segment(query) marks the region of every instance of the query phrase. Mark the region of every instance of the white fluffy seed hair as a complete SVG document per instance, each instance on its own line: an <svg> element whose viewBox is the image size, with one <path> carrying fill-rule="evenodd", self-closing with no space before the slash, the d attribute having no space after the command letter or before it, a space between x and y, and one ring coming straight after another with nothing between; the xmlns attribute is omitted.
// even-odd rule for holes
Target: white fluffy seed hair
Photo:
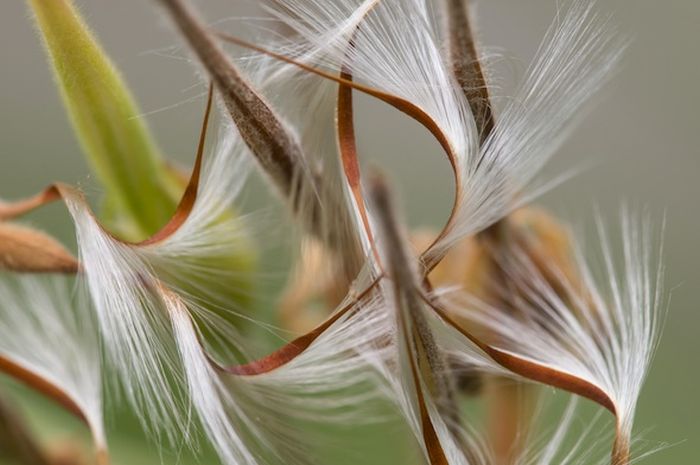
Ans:
<svg viewBox="0 0 700 465"><path fill-rule="evenodd" d="M550 28L517 91L497 116L495 128L483 145L479 148L477 128L463 92L450 70L444 55L439 22L435 20L431 3L424 0L279 0L268 2L268 11L303 38L295 46L285 45L280 51L337 70L345 63L357 81L407 100L427 113L445 137L455 158L458 196L453 221L429 254L436 261L460 238L482 230L540 192L546 186L535 182L536 175L561 144L583 105L608 78L620 58L625 43L613 32L608 20L595 12L592 0L574 0ZM352 38L353 47L347 47Z"/></svg>
<svg viewBox="0 0 700 465"><path fill-rule="evenodd" d="M236 130L223 123L212 153L204 158L195 205L184 223L171 235L161 242L137 249L159 275L161 279L177 287L180 292L184 292L183 285L188 286L190 298L197 298L201 304L233 306L229 293L220 296L216 286L209 287L206 283L225 282L228 289L241 279L241 274L250 272L247 261L253 247L249 237L249 222L247 216L236 209L236 202L248 178L250 165L246 147L239 139ZM243 271L232 270L229 262L221 264L220 257L236 257ZM247 318L235 308L230 311L241 318ZM249 292L245 287L233 291L242 293Z"/></svg>
<svg viewBox="0 0 700 465"><path fill-rule="evenodd" d="M531 431L527 433L530 445L519 452L511 461L512 465L604 465L610 462L608 443L610 434L600 434L599 429L605 430L605 422L601 421L600 414L596 414L593 418L587 419L585 426L574 427L579 414L579 403L577 397L571 397L563 411L556 422L556 426L537 434ZM537 417L533 423L541 422L543 417L547 416L547 406L540 404L538 408ZM541 431L541 425L537 428Z"/></svg>
<svg viewBox="0 0 700 465"><path fill-rule="evenodd" d="M508 377L515 376L495 362L477 346L446 323L421 297L422 288L417 268L418 261L409 251L406 240L401 240L401 233L389 225L392 221L390 207L371 206L378 214L384 209L385 220L374 220L378 255L390 274L379 282L376 298L382 302L382 309L390 323L387 340L389 352L384 358L375 360L375 367L382 376L385 397L395 405L413 433L427 461L432 455L428 441L434 434L447 461L453 465L488 465L488 451L479 435L465 427L459 420L460 411L455 402L452 381L453 374L447 355L451 355L474 371ZM407 270L398 270L407 259ZM395 258L402 254L406 260Z"/></svg>
<svg viewBox="0 0 700 465"><path fill-rule="evenodd" d="M273 105L281 114L287 123L289 129L297 134L305 156L305 176L323 176L325 182L334 188L333 195L337 195L342 208L348 209L349 216L336 211L329 211L329 202L322 203L323 222L326 228L342 230L341 237L348 241L356 240L360 243L363 256L351 258L361 261L370 253L371 247L370 240L363 229L361 214L339 163L340 157L336 134L336 99L338 91L336 84L320 77L312 75L291 64L283 64L273 58L258 56L250 63L255 64L255 70L247 69L255 82L259 82L261 91L272 100ZM321 196L325 193L310 191L308 195ZM340 248L350 251L352 245L346 244ZM307 59L304 64L313 64L312 59Z"/></svg>
<svg viewBox="0 0 700 465"><path fill-rule="evenodd" d="M302 420L322 421L371 419L371 413L357 406L372 397L370 361L382 356L379 341L387 333L383 315L370 302L344 314L294 360L272 371L252 376L231 374L215 369L211 355L205 352L199 325L220 334L242 354L246 353L245 347L229 324L214 315L187 291L178 287L182 277L217 271L203 269L201 258L226 253L226 238L235 239L239 226L221 215L233 203L247 173L245 148L230 127L211 159L205 162L197 199L190 215L178 230L163 241L143 246L122 243L102 229L77 191L68 192L66 202L75 221L80 255L86 282L93 300L108 356L120 375L121 384L145 427L151 432L164 436L170 443L189 441L196 423L200 423L226 464L308 463L303 444L292 423ZM345 305L371 283L368 272L360 275ZM191 262L200 263L193 274L191 268Z"/></svg>
<svg viewBox="0 0 700 465"><path fill-rule="evenodd" d="M182 285L193 286L202 296L216 300L206 287L214 277L226 277L226 270L205 267L206 259L233 253L240 247L241 223L236 216L222 214L230 208L245 181L248 170L243 154L244 146L233 131L225 130L212 156L205 160L196 200L191 213L177 231L164 240L143 246L121 242L101 228L79 191L69 191L65 200L75 223L78 246L86 283L93 301L107 356L118 372L127 396L144 425L152 432L165 432L169 440L178 442L189 426L177 382L183 375L167 314L163 311L161 299L153 292L160 285L172 286L190 301L191 290L182 289ZM222 320L212 312L203 310L197 316L206 323L221 324ZM202 309L202 300L195 300L196 308ZM175 428L180 434L174 436Z"/></svg>
<svg viewBox="0 0 700 465"><path fill-rule="evenodd" d="M377 377L372 368L378 361L385 360L390 349L386 344L390 322L385 311L383 301L372 292L358 298L369 286L373 286L373 275L365 268L354 283L345 299L338 306L336 311L352 307L331 325L305 350L290 362L272 371L251 377L248 382L263 387L283 386L290 397L284 400L289 408L300 410L295 415L318 421L330 418L351 418L356 422L375 421L375 415L363 409L361 399L367 400L374 397ZM352 388L363 386L362 392Z"/></svg>
<svg viewBox="0 0 700 465"><path fill-rule="evenodd" d="M465 183L453 227L436 247L439 256L462 237L480 230L498 220L511 211L529 201L547 186L536 182L537 174L565 140L586 103L615 71L625 47L625 42L615 32L608 19L595 12L594 2L586 0L575 0L550 28L540 45L522 82L514 95L497 116L494 129L477 154L473 154L464 161Z"/></svg>
<svg viewBox="0 0 700 465"><path fill-rule="evenodd" d="M236 465L311 463L310 452L313 446L301 435L300 420L326 424L337 422L356 425L372 420L371 410L361 407L379 395L371 391L376 384L368 360L383 356L379 341L386 335L384 315L372 301L366 302L354 312L345 314L329 327L304 351L289 363L267 372L253 375L235 375L215 368L201 345L201 336L192 321L190 311L182 300L172 292L166 291L161 294L171 319L179 353L183 364L191 402L207 435L225 464Z"/></svg>
<svg viewBox="0 0 700 465"><path fill-rule="evenodd" d="M425 458L429 457L428 446L425 441L425 426L422 421L420 402L424 404L440 445L451 465L477 465L486 464L487 450L481 445L479 437L472 431L468 431L451 419L445 417L445 412L437 407L441 400L433 398L430 387L434 381L425 377L429 376L418 369L415 373L413 367L417 362L417 355L414 349L415 343L410 332L412 327L409 316L403 309L396 305L396 301L387 285L383 283L384 311L391 315L393 326L391 345L394 354L377 367L385 382L385 395L396 407L409 426ZM461 361L472 364L475 370L506 375L508 374L477 348L472 346L467 342L459 353ZM443 329L449 332L449 328L438 328L443 324L430 309L425 309L425 317L430 323L431 329ZM470 462L463 449L464 444L468 445L472 456L480 459L475 463ZM399 322L399 318L404 318L408 323L406 330ZM450 376L449 372L443 373L431 373L430 376ZM420 394L416 386L415 374L420 387ZM397 314L404 311L402 317ZM445 350L442 345L439 350Z"/></svg>
<svg viewBox="0 0 700 465"><path fill-rule="evenodd" d="M428 453L420 411L420 407L411 364L417 364L414 348L416 344L413 336L407 332L399 322L399 312L403 312L402 318L409 323L405 326L409 333L413 330L410 315L397 302L390 282L383 281L375 298L382 303L382 308L392 323L390 351L377 361L375 367L382 376L385 397L395 404L412 431L427 459ZM609 458L609 450L605 449L608 436L600 437L593 425L603 426L596 421L581 431L572 431L572 424L577 415L577 401L574 396L552 431L544 433L512 459L513 465L563 465L604 464ZM495 463L490 444L479 432L465 424L458 424L437 406L441 402L430 394L434 380L428 379L426 374L419 370L417 374L428 415L449 464L488 465ZM423 306L424 316L442 354L449 356L447 360L468 366L472 372L512 379L522 382L529 381L500 366L477 346L442 319L427 304ZM445 373L433 373L428 376L452 376L453 367L445 366ZM381 242L377 247L382 251ZM465 455L465 446L469 453ZM571 437L577 438L573 443Z"/></svg>
<svg viewBox="0 0 700 465"><path fill-rule="evenodd" d="M107 446L103 422L101 355L97 332L87 298L73 280L64 276L52 275L43 276L0 273L0 354L64 392L81 411L91 430L96 447L101 450L106 450Z"/></svg>
<svg viewBox="0 0 700 465"><path fill-rule="evenodd" d="M246 54L232 57L254 86L268 101L283 122L286 130L293 134L302 149L302 171L296 175L310 178L323 178L325 184L333 189L329 192L304 191L300 193L299 210L302 216L311 196L321 200L321 221L322 234L340 237L345 243L338 245L338 249L348 253L353 249L353 241L360 242L362 257L345 256L345 260L354 260L359 264L353 267L359 269L365 256L369 254L371 244L363 229L361 214L342 171L336 131L336 101L338 86L333 82L305 71L293 64L284 63L275 58L260 54ZM293 43L289 37L267 34L263 32L261 40L266 41L270 49L277 49ZM307 65L315 65L318 56L300 57L299 61ZM336 196L331 203L324 196Z"/></svg>
<svg viewBox="0 0 700 465"><path fill-rule="evenodd" d="M511 246L498 257L510 283L516 286L520 296L507 304L517 309L516 313L500 310L466 296L451 301L452 311L486 328L493 335L495 345L505 350L589 382L598 387L610 398L616 409L618 435L628 440L631 436L636 404L657 344L659 328L659 313L664 302L662 288L663 268L655 251L656 235L649 218L632 215L625 210L621 222L621 253L613 254L609 235L598 220L600 246L597 255L587 251L588 261L598 256L603 268L596 274L584 260L583 249L577 248L576 255L581 282L571 282L553 263L549 271L557 278L555 283L547 281L522 248ZM564 288L565 296L559 295L552 286Z"/></svg>

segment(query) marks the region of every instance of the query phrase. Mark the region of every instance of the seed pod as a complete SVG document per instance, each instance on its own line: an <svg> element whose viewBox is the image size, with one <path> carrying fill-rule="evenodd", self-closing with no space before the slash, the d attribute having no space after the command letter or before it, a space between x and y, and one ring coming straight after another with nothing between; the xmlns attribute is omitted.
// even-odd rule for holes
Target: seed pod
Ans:
<svg viewBox="0 0 700 465"><path fill-rule="evenodd" d="M0 223L0 268L21 272L56 272L73 273L77 271L79 267L78 261L58 242L43 232L23 226L7 223Z"/></svg>

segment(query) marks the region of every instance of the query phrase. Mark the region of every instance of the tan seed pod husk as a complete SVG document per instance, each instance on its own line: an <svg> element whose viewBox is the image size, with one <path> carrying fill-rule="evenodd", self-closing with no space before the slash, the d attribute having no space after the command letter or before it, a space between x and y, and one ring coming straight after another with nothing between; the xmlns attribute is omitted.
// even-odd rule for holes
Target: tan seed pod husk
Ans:
<svg viewBox="0 0 700 465"><path fill-rule="evenodd" d="M12 271L23 272L51 272L74 273L78 271L79 264L76 258L63 246L57 241L45 233L28 227L10 223L0 223L0 268Z"/></svg>

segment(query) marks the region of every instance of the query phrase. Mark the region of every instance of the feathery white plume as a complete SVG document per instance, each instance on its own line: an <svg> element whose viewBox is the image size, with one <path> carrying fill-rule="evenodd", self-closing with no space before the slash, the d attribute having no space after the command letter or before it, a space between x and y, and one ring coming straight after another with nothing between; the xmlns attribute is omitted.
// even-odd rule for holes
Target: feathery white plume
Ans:
<svg viewBox="0 0 700 465"><path fill-rule="evenodd" d="M79 250L87 284L95 307L108 358L115 366L122 379L128 397L144 424L171 434L174 427L187 428L187 423L183 418L182 399L176 382L182 375L168 317L154 291L162 281L185 294L189 294L183 285L195 285L199 295L207 300L207 280L200 280L223 272L214 266L206 268L202 265L208 257L215 259L240 246L241 222L235 217L221 215L228 209L245 181L247 170L241 154L245 148L231 131L219 143L212 157L205 160L195 203L189 215L176 231L160 241L144 244L129 244L116 239L103 229L91 212L81 194L74 190L66 189L65 201L74 219ZM202 313L202 319L216 319L214 313Z"/></svg>
<svg viewBox="0 0 700 465"><path fill-rule="evenodd" d="M441 32L431 13L431 6L422 0L341 1L291 0L274 2L269 11L303 37L296 47L281 47L280 51L307 63L312 62L337 70L346 65L357 81L403 100L418 108L422 115L412 114L433 133L446 151L455 169L456 183L456 202L449 222L438 240L427 254L428 265L435 264L459 238L482 230L503 217L543 188L531 185L536 175L566 137L570 124L588 98L601 86L619 60L624 45L613 33L607 21L594 12L592 1L575 0L561 19L551 27L517 92L497 117L495 128L481 147L475 121L463 92L447 65L441 49Z"/></svg>
<svg viewBox="0 0 700 465"><path fill-rule="evenodd" d="M309 137L306 130L312 127L308 115L310 101L302 102L305 118L298 118L296 127L280 115L280 110L269 102L291 93L299 70L289 73L291 66L274 72L262 59L262 64L247 59L237 67L224 52L218 39L194 10L183 0L160 0L211 78L231 119L236 123L239 134L260 166L307 233L318 239L339 255L344 255L345 260L341 261L348 281L355 277L362 265L362 259L354 226L354 219L341 189L337 189L332 180L315 166L320 157L311 157L304 153L309 144L319 143L319 137ZM325 92L321 92L319 100L323 103ZM301 114L298 106L292 113ZM301 95L309 95L306 90ZM329 109L333 106L321 105Z"/></svg>
<svg viewBox="0 0 700 465"><path fill-rule="evenodd" d="M458 401L446 355L451 352L459 355L459 360L474 370L510 376L509 372L501 367L469 339L456 334L457 330L441 318L430 306L422 288L417 266L417 257L411 256L401 227L397 220L386 186L381 178L375 178L370 190L373 209L376 215L377 249L388 274L380 283L379 292L392 325L390 342L394 354L378 367L388 385L387 395L396 403L415 435L427 460L432 464L455 464L472 465L485 463L486 454L480 442L471 435L461 423Z"/></svg>
<svg viewBox="0 0 700 465"><path fill-rule="evenodd" d="M460 238L481 230L532 198L541 188L530 185L540 170L567 137L573 121L580 115L583 105L613 73L624 49L624 43L614 32L608 20L595 12L594 1L576 0L551 27L541 44L519 89L497 116L494 129L478 152L464 159L464 186L452 226L434 247L433 254L440 256Z"/></svg>
<svg viewBox="0 0 700 465"><path fill-rule="evenodd" d="M105 452L107 447L103 421L103 412L101 370L101 353L97 333L88 301L79 288L74 288L74 280L64 276L50 275L13 275L3 272L0 276L0 357L33 374L59 391L61 396L66 396L66 407L79 410L76 414L82 417L91 430L95 444L99 451Z"/></svg>
<svg viewBox="0 0 700 465"><path fill-rule="evenodd" d="M242 409L248 403L237 398L234 403L234 394L229 392L205 355L190 315L183 302L176 297L167 293L161 293L170 318L184 370L191 401L210 440L216 448L223 462L227 464L253 465L258 463L255 454L243 436L247 433L253 439L265 438L253 426L252 431L245 431L243 427L251 428L251 420ZM234 425L228 410L233 409L236 417L243 417L240 421L243 425Z"/></svg>
<svg viewBox="0 0 700 465"><path fill-rule="evenodd" d="M340 316L304 350L280 365L271 358L249 365L250 369L215 367L204 349L186 304L172 292L161 290L161 295L171 318L179 352L183 363L191 400L201 423L225 464L309 463L310 446L301 433L299 421L311 421L326 424L336 421L351 422L356 425L371 420L363 405L373 398L374 375L367 360L382 356L378 344L386 334L385 315L370 301L361 306L350 298L347 306L340 306Z"/></svg>
<svg viewBox="0 0 700 465"><path fill-rule="evenodd" d="M187 277L215 272L202 266L192 267L203 257L215 257L226 250L226 239L233 240L239 224L222 220L222 212L231 205L245 178L244 146L234 133L224 139L212 158L205 163L197 197L192 211L178 229L162 240L144 244L126 244L114 238L100 227L78 192L67 191L66 202L75 220L81 261L95 305L109 356L120 373L129 399L136 407L145 426L166 433L171 442L192 427L187 406L191 403L208 435L227 464L267 463L265 456L280 461L302 460L304 450L291 422L301 419L330 421L329 415L334 409L341 415L359 419L368 412L355 408L359 398L371 397L367 359L378 356L380 337L386 333L382 312L372 311L372 305L359 307L351 295L338 317L301 353L277 367L261 372L253 366L252 373L232 367L232 373L214 369L215 362L202 345L198 324L225 337L227 343L241 353L246 353L234 331L178 285ZM362 395L341 395L357 384L366 386ZM355 286L369 286L370 278L361 278Z"/></svg>
<svg viewBox="0 0 700 465"><path fill-rule="evenodd" d="M321 204L315 220L322 228L322 233L331 246L343 254L343 265L351 275L347 279L354 280L371 248L370 241L365 233L360 208L353 197L341 164L337 135L337 103L338 85L333 82L300 69L297 65L284 62L264 54L252 54L238 58L236 62L253 84L267 99L283 121L287 130L294 134L302 150L302 171L296 174L311 179L324 179L321 185L331 188L324 191L303 191L299 193L297 210L303 215L311 203L311 196ZM313 57L301 58L299 62L309 66L317 63ZM270 44L270 48L280 47L279 40ZM315 186L318 182L305 182L306 186ZM291 40L287 38L281 43L287 43ZM359 241L360 249L355 249Z"/></svg>
<svg viewBox="0 0 700 465"><path fill-rule="evenodd" d="M577 417L578 409L578 398L572 397L557 421L556 427L550 431L537 435L529 433L531 445L523 449L512 460L512 465L604 465L610 462L609 452L603 444L608 439L606 434L600 434L598 429L605 426L603 422L599 420L600 416L596 415L587 422L586 426L574 428L574 421ZM543 417L546 412L540 411L536 417ZM542 418L536 418L534 423Z"/></svg>
<svg viewBox="0 0 700 465"><path fill-rule="evenodd" d="M335 83L309 73L292 64L281 63L276 59L265 56L255 56L247 70L254 82L259 83L259 90L269 97L275 107L285 119L289 128L297 134L305 157L305 176L323 177L325 185L331 186L333 192L309 192L305 195L317 196L321 202L321 222L324 228L336 231L325 233L344 241L336 245L343 253L343 260L351 263L344 264L357 273L371 249L370 240L364 230L360 207L352 195L340 161L341 157L337 137L337 101L338 87ZM360 242L359 256L352 256L354 241ZM338 202L331 203L322 196L331 194ZM334 212L333 205L343 210ZM308 58L304 63L313 64Z"/></svg>
<svg viewBox="0 0 700 465"><path fill-rule="evenodd" d="M445 64L441 52L439 34L429 12L430 7L421 0L398 0L332 1L292 0L281 2L271 2L270 12L300 35L303 40L296 48L289 46L280 50L308 62L313 62L339 70L345 66L351 71L354 79L373 88L398 97L418 107L434 121L439 132L443 133L448 149L458 157L468 157L476 148L474 141L475 129L468 105Z"/></svg>
<svg viewBox="0 0 700 465"><path fill-rule="evenodd" d="M577 262L582 280L579 284L566 279L563 272L552 267L555 283L547 282L522 247L510 246L497 256L510 285L515 286L518 292L502 296L515 312L501 310L469 298L460 304L453 300L453 311L486 328L494 336L493 346L583 380L599 388L609 399L617 419L618 447L629 447L636 404L656 346L658 331L658 314L661 304L663 267L654 263L654 236L648 220L635 220L625 211L621 224L622 250L621 256L613 255L608 235L599 224L600 256L604 265L602 273L596 276L584 261L582 250L577 251ZM560 295L552 286L564 288L564 296Z"/></svg>
<svg viewBox="0 0 700 465"><path fill-rule="evenodd" d="M453 386L446 386L447 392L438 392L434 387L442 381L450 384L452 375L446 355L457 355L462 363L468 364L471 370L504 376L514 376L493 361L477 347L464 338L457 335L445 342L445 333L453 333L454 329L445 325L433 311L416 296L417 308L421 313L422 323L427 325L437 344L430 348L421 347L422 342L416 340L417 324L404 307L398 304L390 289L385 289L386 310L394 319L392 347L395 351L394 355L381 370L388 384L387 396L395 403L410 427L429 463L441 463L437 457L444 456L449 464L477 465L486 464L487 452L481 442L481 438L461 423L459 408L455 392L450 392ZM433 372L426 368L425 361L430 358L442 358L441 364L432 364ZM437 446L430 440L434 437L438 442Z"/></svg>
<svg viewBox="0 0 700 465"><path fill-rule="evenodd" d="M387 395L399 408L415 435L428 462L432 464L453 464L485 465L495 463L488 444L460 418L461 414L452 382L452 375L448 360L461 362L473 371L525 381L522 377L500 365L490 356L492 349L461 332L447 316L439 312L421 286L415 258L410 256L400 227L393 216L386 192L381 184L375 184L371 191L374 210L377 216L377 247L388 274L380 283L378 293L393 324L390 356L377 366L387 385ZM543 446L527 448L514 460L515 464L548 465L558 459L564 464L579 463L590 458L591 454L579 454L584 439L579 440L572 449L562 452L563 443L573 417L575 407L573 403L562 417L556 430Z"/></svg>

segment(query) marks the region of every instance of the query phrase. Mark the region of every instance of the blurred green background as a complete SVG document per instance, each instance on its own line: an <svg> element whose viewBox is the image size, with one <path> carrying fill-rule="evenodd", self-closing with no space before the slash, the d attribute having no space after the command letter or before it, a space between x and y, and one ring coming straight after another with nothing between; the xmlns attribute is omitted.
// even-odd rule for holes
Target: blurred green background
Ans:
<svg viewBox="0 0 700 465"><path fill-rule="evenodd" d="M590 220L593 205L598 205L609 218L617 212L621 201L650 206L658 219L666 212L666 283L671 302L661 344L641 400L637 425L648 429L647 439L674 444L643 462L652 465L697 463L700 437L700 370L700 316L698 309L700 282L700 215L700 0L610 0L599 3L599 9L612 14L621 31L633 39L620 72L600 95L548 169L554 174L573 166L586 166L583 172L539 200L577 226ZM93 192L94 186L63 110L26 7L23 1L4 1L0 7L0 198L14 198L34 193L55 179L78 184ZM162 52L177 42L164 16L148 1L77 0L77 4L130 85L166 155L189 164L194 152L203 104L201 83L195 68ZM447 164L435 142L416 124L383 105L360 97L357 114L361 156L380 160L398 184L412 226L439 226L447 214L452 188ZM499 94L507 95L513 80L522 74L540 39L557 12L555 0L483 0L478 2L478 31L483 43L504 53L498 68L506 71ZM33 423L68 438L82 429L69 421L42 398L25 396ZM114 441L120 464L156 463L161 459L152 451L143 452L141 440L125 434ZM210 21L257 13L254 6L234 0L199 0ZM33 220L70 242L71 228L64 209L52 205ZM284 265L272 264L272 274L281 277Z"/></svg>

